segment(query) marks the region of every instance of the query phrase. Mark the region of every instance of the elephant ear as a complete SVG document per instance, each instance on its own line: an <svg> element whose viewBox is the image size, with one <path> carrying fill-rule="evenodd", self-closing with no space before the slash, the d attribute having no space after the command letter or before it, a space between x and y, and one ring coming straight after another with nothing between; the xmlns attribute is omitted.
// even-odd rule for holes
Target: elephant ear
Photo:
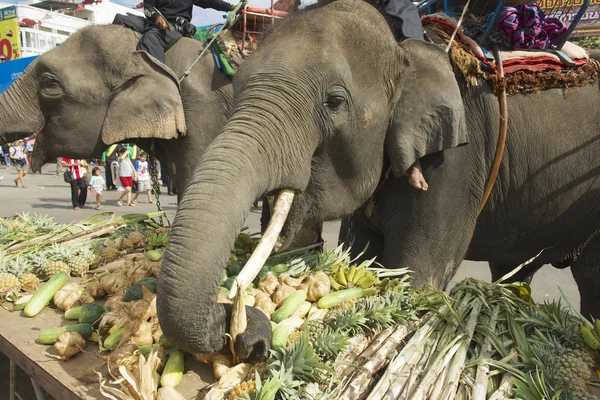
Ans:
<svg viewBox="0 0 600 400"><path fill-rule="evenodd" d="M400 74L392 103L391 119L386 139L386 148L392 163L393 172L397 176L404 174L413 163L424 156L467 143L467 133L464 108L460 91L447 55L442 49L435 45L418 40L406 40L399 47Z"/></svg>
<svg viewBox="0 0 600 400"><path fill-rule="evenodd" d="M132 138L153 138L168 139L177 138L179 134L184 135L186 131L186 126L178 79L171 70L144 51L137 51L132 53L132 59L127 63L124 82L116 89L107 112L102 129L102 139L105 144L110 144Z"/></svg>

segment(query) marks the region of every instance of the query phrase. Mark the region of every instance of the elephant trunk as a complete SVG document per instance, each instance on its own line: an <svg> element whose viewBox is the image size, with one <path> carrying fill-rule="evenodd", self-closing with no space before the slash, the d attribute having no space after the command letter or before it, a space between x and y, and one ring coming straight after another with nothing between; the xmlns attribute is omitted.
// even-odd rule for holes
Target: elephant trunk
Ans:
<svg viewBox="0 0 600 400"><path fill-rule="evenodd" d="M9 87L7 91L0 96L0 126L0 144L11 142L31 135L39 131L44 125L44 118L41 111L37 95L37 89L38 87L34 71L36 61L33 61L27 68L16 82Z"/></svg>

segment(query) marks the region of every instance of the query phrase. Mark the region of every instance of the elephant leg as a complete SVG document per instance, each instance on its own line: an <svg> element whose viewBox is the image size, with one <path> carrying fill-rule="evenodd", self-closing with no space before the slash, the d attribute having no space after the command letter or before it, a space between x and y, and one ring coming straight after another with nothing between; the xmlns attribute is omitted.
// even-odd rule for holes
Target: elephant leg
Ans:
<svg viewBox="0 0 600 400"><path fill-rule="evenodd" d="M351 247L350 258L355 258L366 248L365 253L359 258L358 262L376 257L379 262L383 254L384 246L384 238L370 226L364 217L357 215L362 212L360 208L353 215L342 218L338 242L340 244L344 243L345 247Z"/></svg>
<svg viewBox="0 0 600 400"><path fill-rule="evenodd" d="M600 237L596 237L589 244L571 267L572 274L578 286L581 299L580 305L581 314L587 318L591 315L596 318L600 318Z"/></svg>
<svg viewBox="0 0 600 400"><path fill-rule="evenodd" d="M505 281L506 283L519 282L523 282L530 284L532 280L534 275L544 264L534 262L525 266L518 272L510 278ZM503 263L489 262L492 278L492 282L495 282L518 267L519 264L515 263Z"/></svg>

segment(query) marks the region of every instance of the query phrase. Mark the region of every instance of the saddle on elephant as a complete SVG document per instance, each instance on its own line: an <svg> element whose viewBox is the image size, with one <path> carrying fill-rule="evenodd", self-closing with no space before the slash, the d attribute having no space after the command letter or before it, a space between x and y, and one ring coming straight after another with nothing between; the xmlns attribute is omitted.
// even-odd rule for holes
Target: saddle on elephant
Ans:
<svg viewBox="0 0 600 400"><path fill-rule="evenodd" d="M537 36L529 31L519 33L518 21L504 14L505 19L500 18L487 40L500 48L504 76L500 77L498 68L494 59L474 38L482 31L480 19L470 14L460 26L455 18L442 12L422 17L423 28L441 38L447 45L456 30L449 52L456 72L464 76L470 85L476 85L479 77L489 81L498 93L505 87L507 94L530 92L556 88L580 87L597 82L600 65L596 60L591 60L584 48L566 40L559 51L552 48L552 39L565 33L565 26L551 25L557 21L549 21L547 25L538 24L548 30ZM510 32L503 31L503 24L510 24ZM509 12L515 7L505 7Z"/></svg>

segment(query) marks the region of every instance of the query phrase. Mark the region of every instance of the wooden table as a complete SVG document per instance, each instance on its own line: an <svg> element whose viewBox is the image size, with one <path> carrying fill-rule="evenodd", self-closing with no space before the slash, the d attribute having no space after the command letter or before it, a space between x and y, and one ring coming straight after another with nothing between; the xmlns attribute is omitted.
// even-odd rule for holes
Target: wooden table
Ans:
<svg viewBox="0 0 600 400"><path fill-rule="evenodd" d="M46 307L40 314L33 318L24 317L22 312L10 312L0 307L0 351L30 376L34 382L40 386L57 400L94 399L104 399L99 390L99 383L98 376L95 371L101 371L106 379L109 376L104 362L100 356L97 345L88 342L83 352L67 361L63 361L47 356L45 352L54 353L52 346L41 345L35 342L41 330L66 325L70 325L74 323L63 318L61 311ZM211 369L189 356L186 360L186 372L182 381L176 388L186 399L197 399L202 398L201 389L215 381Z"/></svg>

